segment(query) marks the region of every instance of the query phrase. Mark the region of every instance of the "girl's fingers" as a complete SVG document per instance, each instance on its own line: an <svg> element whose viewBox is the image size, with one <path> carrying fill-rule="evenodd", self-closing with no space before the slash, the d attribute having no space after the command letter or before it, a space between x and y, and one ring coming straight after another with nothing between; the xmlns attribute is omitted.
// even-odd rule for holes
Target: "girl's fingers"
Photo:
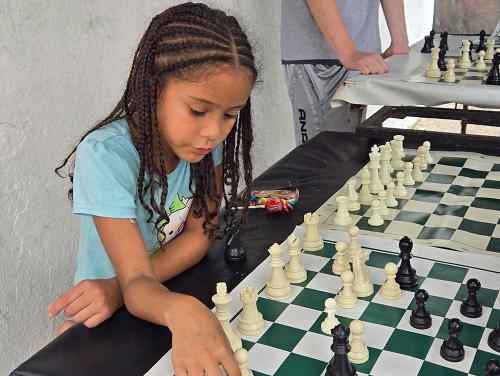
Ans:
<svg viewBox="0 0 500 376"><path fill-rule="evenodd" d="M65 321L59 326L59 327L57 331L57 335L59 335L66 331L67 330L75 324L73 321L69 320Z"/></svg>
<svg viewBox="0 0 500 376"><path fill-rule="evenodd" d="M64 316L67 317L72 317L85 308L90 304L91 304L91 299L89 299L88 294L82 294L79 296L66 306L64 310Z"/></svg>
<svg viewBox="0 0 500 376"><path fill-rule="evenodd" d="M56 299L48 308L48 312L50 317L56 316L63 309L80 296L84 291L79 284L68 290L63 294Z"/></svg>
<svg viewBox="0 0 500 376"><path fill-rule="evenodd" d="M84 308L72 317L73 322L82 323L86 321L93 316L99 313L98 309L92 304L90 304Z"/></svg>
<svg viewBox="0 0 500 376"><path fill-rule="evenodd" d="M98 313L92 316L83 322L84 325L88 328L93 328L97 326L108 318L110 317L105 313L101 312Z"/></svg>

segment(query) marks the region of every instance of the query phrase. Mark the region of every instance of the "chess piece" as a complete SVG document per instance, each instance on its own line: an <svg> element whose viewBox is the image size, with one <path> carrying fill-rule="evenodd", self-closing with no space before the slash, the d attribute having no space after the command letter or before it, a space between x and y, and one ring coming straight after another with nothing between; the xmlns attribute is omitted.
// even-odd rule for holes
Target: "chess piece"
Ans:
<svg viewBox="0 0 500 376"><path fill-rule="evenodd" d="M339 324L332 330L333 342L331 349L334 353L334 357L330 362L327 367L325 376L357 376L356 368L349 362L348 355L349 351L351 350L348 341L350 330L345 328L342 324Z"/></svg>
<svg viewBox="0 0 500 376"><path fill-rule="evenodd" d="M390 142L388 140L385 144L387 149L388 154L391 156L391 160L392 158L392 147ZM389 172L391 175L394 170L390 161L389 162Z"/></svg>
<svg viewBox="0 0 500 376"><path fill-rule="evenodd" d="M361 364L366 362L369 358L369 351L367 345L363 342L362 337L364 330L364 325L362 321L356 319L351 322L349 326L351 334L351 340L350 345L351 349L348 354L348 358L351 363L356 364Z"/></svg>
<svg viewBox="0 0 500 376"><path fill-rule="evenodd" d="M475 65L475 69L481 71L485 71L487 70L487 66L484 59L485 55L485 51L481 50L479 53L479 57Z"/></svg>
<svg viewBox="0 0 500 376"><path fill-rule="evenodd" d="M351 226L348 230L348 234L350 238L350 240L347 248L346 255L350 258L351 258L359 251L361 251L361 247L359 241L359 228L356 226Z"/></svg>
<svg viewBox="0 0 500 376"><path fill-rule="evenodd" d="M421 182L424 181L424 177L422 173L421 166L421 160L419 157L415 157L413 161L413 166L412 175L413 179L417 182Z"/></svg>
<svg viewBox="0 0 500 376"><path fill-rule="evenodd" d="M467 69L471 68L471 60L469 55L470 49L470 45L471 45L470 41L466 40L465 39L462 43L462 54L457 64L458 68Z"/></svg>
<svg viewBox="0 0 500 376"><path fill-rule="evenodd" d="M380 201L376 199L372 201L372 215L368 220L368 224L371 226L382 226L384 223L384 219L381 217L380 212Z"/></svg>
<svg viewBox="0 0 500 376"><path fill-rule="evenodd" d="M438 61L437 63L438 67L442 72L447 70L445 59L446 49L445 51L442 47L441 49L440 47L438 57Z"/></svg>
<svg viewBox="0 0 500 376"><path fill-rule="evenodd" d="M396 175L396 180L397 182L396 187L394 193L396 197L403 197L407 195L408 193L403 183L404 179L404 173L401 171L399 171Z"/></svg>
<svg viewBox="0 0 500 376"><path fill-rule="evenodd" d="M415 269L411 268L411 263L410 261L412 257L411 251L413 246L412 240L406 236L404 236L399 243L401 263L398 269L396 276L396 281L402 289L409 289L418 286L418 278Z"/></svg>
<svg viewBox="0 0 500 376"><path fill-rule="evenodd" d="M212 296L212 300L215 305L215 314L221 325L225 334L228 339L233 352L242 347L242 343L240 338L236 331L233 330L230 324L231 315L230 312L229 307L232 300L231 296L227 292L227 287L226 283L221 282L216 284L216 294Z"/></svg>
<svg viewBox="0 0 500 376"><path fill-rule="evenodd" d="M265 293L269 298L280 301L285 300L291 296L292 292L292 288L288 279L283 269L284 264L283 257L283 250L281 246L275 243L268 249L271 257L270 265L271 263L272 271L271 277L265 288Z"/></svg>
<svg viewBox="0 0 500 376"><path fill-rule="evenodd" d="M472 278L468 280L466 285L468 290L468 295L466 299L461 303L460 310L461 314L467 317L473 318L477 318L481 316L483 311L482 306L480 302L477 297L477 293L481 287L481 283L475 278Z"/></svg>
<svg viewBox="0 0 500 376"><path fill-rule="evenodd" d="M232 226L227 230L226 246L224 255L226 260L231 261L238 261L242 260L246 258L246 252L242 246L241 235L240 222L234 222Z"/></svg>
<svg viewBox="0 0 500 376"><path fill-rule="evenodd" d="M402 170L404 166L404 162L401 160L402 156L398 147L398 141L393 139L390 143L392 148L391 161L391 165L394 170Z"/></svg>
<svg viewBox="0 0 500 376"><path fill-rule="evenodd" d="M405 153L403 143L405 138L404 135L394 135L392 139L396 141L397 148L398 146L399 155L403 158L405 157ZM402 167L401 168L402 170Z"/></svg>
<svg viewBox="0 0 500 376"><path fill-rule="evenodd" d="M432 144L428 141L424 141L423 146L425 146L427 152L426 155L426 160L427 164L431 164L434 163L433 159L430 153L431 145Z"/></svg>
<svg viewBox="0 0 500 376"><path fill-rule="evenodd" d="M430 39L430 42L431 48L435 47L434 42L435 31L433 30L431 30L429 35Z"/></svg>
<svg viewBox="0 0 500 376"><path fill-rule="evenodd" d="M343 271L348 270L350 270L349 264L348 260L346 256L347 245L346 243L341 241L337 241L335 248L336 248L336 256L333 263L332 268L332 272L337 275L341 275Z"/></svg>
<svg viewBox="0 0 500 376"><path fill-rule="evenodd" d="M420 170L423 171L427 170L428 167L426 157L426 147L423 145L422 145L418 147L417 152L417 156L420 160Z"/></svg>
<svg viewBox="0 0 500 376"><path fill-rule="evenodd" d="M410 325L417 329L427 329L431 327L432 323L432 318L430 314L425 307L426 302L429 297L427 290L420 289L415 292L416 308L412 312L410 318Z"/></svg>
<svg viewBox="0 0 500 376"><path fill-rule="evenodd" d="M407 186L411 186L415 185L415 181L413 178L412 173L413 167L413 163L409 162L406 162L405 165L404 173L404 177L403 184Z"/></svg>
<svg viewBox="0 0 500 376"><path fill-rule="evenodd" d="M431 62L430 66L426 69L425 74L426 77L431 78L440 78L441 76L441 71L438 65L439 55L439 54L441 50L437 47L433 47L431 50Z"/></svg>
<svg viewBox="0 0 500 376"><path fill-rule="evenodd" d="M327 313L327 316L321 324L321 328L322 332L328 335L332 335L332 330L339 324L340 324L339 320L335 317L336 309L336 304L337 304L333 298L327 298L325 301L325 307L324 312Z"/></svg>
<svg viewBox="0 0 500 376"><path fill-rule="evenodd" d="M493 39L488 39L486 42L486 47L487 45L485 56L485 60L492 60L495 52L494 50L495 42Z"/></svg>
<svg viewBox="0 0 500 376"><path fill-rule="evenodd" d="M347 226L351 225L352 221L352 219L349 213L348 208L348 197L344 196L337 196L336 201L338 205L337 210L334 217L334 224L338 225L339 226Z"/></svg>
<svg viewBox="0 0 500 376"><path fill-rule="evenodd" d="M500 60L500 53L498 52L494 55L493 59L493 63L486 80L486 84L491 85L500 85L500 72L499 68Z"/></svg>
<svg viewBox="0 0 500 376"><path fill-rule="evenodd" d="M241 376L253 376L253 372L248 368L248 352L245 348L240 348L234 352L234 356L235 360L237 363L240 370Z"/></svg>
<svg viewBox="0 0 500 376"><path fill-rule="evenodd" d="M389 211L386 205L386 199L387 193L384 191L380 191L378 195L378 199L380 202L380 214L381 216L385 216L389 215Z"/></svg>
<svg viewBox="0 0 500 376"><path fill-rule="evenodd" d="M387 279L383 286L381 287L380 292L381 296L385 299L390 300L395 300L401 298L401 290L399 284L395 280L396 275L398 268L395 263L390 262L385 265L384 269L387 275Z"/></svg>
<svg viewBox="0 0 500 376"><path fill-rule="evenodd" d="M442 32L441 31L440 36L441 38L439 48L444 50L445 52L448 51L449 47L448 46L448 32L446 31Z"/></svg>
<svg viewBox="0 0 500 376"><path fill-rule="evenodd" d="M382 145L380 148L381 152L380 165L380 171L379 173L382 184L386 185L391 181L392 181L390 174L390 169L391 151L386 145Z"/></svg>
<svg viewBox="0 0 500 376"><path fill-rule="evenodd" d="M306 213L304 216L304 222L306 226L306 231L302 243L304 250L309 251L318 251L324 248L324 242L319 234L317 226L319 221L319 217L317 213Z"/></svg>
<svg viewBox="0 0 500 376"><path fill-rule="evenodd" d="M370 181L370 193L376 194L380 191L384 189L384 187L379 177L379 170L381 166L379 162L381 156L379 152L373 152L369 154L370 161L369 167L371 180Z"/></svg>
<svg viewBox="0 0 500 376"><path fill-rule="evenodd" d="M469 50L468 52L469 56L469 60L471 63L473 59L472 55L472 51L474 47L474 45L472 41L473 40L468 40L469 44Z"/></svg>
<svg viewBox="0 0 500 376"><path fill-rule="evenodd" d="M431 43L430 36L425 36L424 39L424 44L421 50L421 53L430 53L431 51L432 46Z"/></svg>
<svg viewBox="0 0 500 376"><path fill-rule="evenodd" d="M368 168L364 167L361 171L361 178L360 176L361 184L361 189L358 197L359 204L370 205L373 198L370 192L369 186L370 182L370 173Z"/></svg>
<svg viewBox="0 0 500 376"><path fill-rule="evenodd" d="M242 334L249 336L258 336L263 331L265 324L262 314L257 309L258 292L256 288L252 287L247 287L240 290L240 299L243 305L242 311L238 319L237 327Z"/></svg>
<svg viewBox="0 0 500 376"><path fill-rule="evenodd" d="M347 207L348 211L356 211L360 209L360 204L358 201L358 195L355 189L356 181L355 179L352 179L347 182L348 187L348 202Z"/></svg>
<svg viewBox="0 0 500 376"><path fill-rule="evenodd" d="M374 291L373 283L369 280L369 273L368 269L365 264L369 257L367 252L359 251L354 255L352 265L354 277L353 287L352 288L357 297L364 297L372 295Z"/></svg>
<svg viewBox="0 0 500 376"><path fill-rule="evenodd" d="M490 348L498 352L500 352L500 322L493 331L489 334L488 339L488 344Z"/></svg>
<svg viewBox="0 0 500 376"><path fill-rule="evenodd" d="M446 68L447 68L445 73L444 78L445 82L452 83L454 83L456 80L455 69L455 60L453 59L447 59Z"/></svg>
<svg viewBox="0 0 500 376"><path fill-rule="evenodd" d="M288 236L287 241L288 247L289 261L285 268L285 273L291 284L295 284L300 283L306 280L307 276L307 272L304 267L299 258L300 254L300 241L298 237L293 233Z"/></svg>
<svg viewBox="0 0 500 376"><path fill-rule="evenodd" d="M398 205L398 202L395 197L394 195L395 191L395 184L392 182L390 182L387 186L387 193L386 202L386 206L390 208L399 206Z"/></svg>
<svg viewBox="0 0 500 376"><path fill-rule="evenodd" d="M463 324L460 319L456 318L451 318L448 323L448 329L450 337L441 344L440 353L443 358L451 362L458 362L464 359L465 352L463 343L459 340L459 336L460 332L463 328Z"/></svg>
<svg viewBox="0 0 500 376"><path fill-rule="evenodd" d="M500 361L496 359L489 359L485 364L485 375L488 376L500 376Z"/></svg>
<svg viewBox="0 0 500 376"><path fill-rule="evenodd" d="M485 30L481 30L479 35L480 37L478 45L476 49L476 53L480 53L482 51L486 51L485 37L486 33Z"/></svg>
<svg viewBox="0 0 500 376"><path fill-rule="evenodd" d="M341 279L343 283L343 287L337 296L337 303L340 307L348 309L353 308L357 305L357 297L354 292L352 287L354 279L354 274L349 269L341 273Z"/></svg>

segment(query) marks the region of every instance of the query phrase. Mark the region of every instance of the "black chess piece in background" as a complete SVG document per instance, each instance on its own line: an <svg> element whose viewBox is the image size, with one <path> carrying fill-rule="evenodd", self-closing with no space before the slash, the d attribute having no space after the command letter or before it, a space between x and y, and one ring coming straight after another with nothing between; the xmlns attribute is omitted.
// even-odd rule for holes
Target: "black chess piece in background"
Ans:
<svg viewBox="0 0 500 376"><path fill-rule="evenodd" d="M494 54L492 66L487 76L486 83L488 85L500 85L500 73L499 69L500 59L500 52L498 52Z"/></svg>
<svg viewBox="0 0 500 376"><path fill-rule="evenodd" d="M417 329L427 329L431 327L432 323L432 318L430 314L426 309L425 304L429 297L427 290L420 289L415 292L416 308L412 312L410 319L410 325Z"/></svg>
<svg viewBox="0 0 500 376"><path fill-rule="evenodd" d="M348 352L350 351L349 338L350 330L345 328L342 324L338 324L333 330L332 328L333 343L330 349L334 352L334 356L327 367L325 376L357 376L356 368L348 361Z"/></svg>
<svg viewBox="0 0 500 376"><path fill-rule="evenodd" d="M415 270L411 266L410 260L412 257L411 251L413 246L413 241L408 237L406 236L401 239L399 243L401 263L396 274L396 281L402 289L409 289L418 286L418 278Z"/></svg>
<svg viewBox="0 0 500 376"><path fill-rule="evenodd" d="M451 318L448 323L449 338L443 342L440 349L440 353L443 358L451 362L458 362L464 359L465 352L463 343L460 341L459 336L460 333L463 328L463 324L460 319L456 318Z"/></svg>
<svg viewBox="0 0 500 376"><path fill-rule="evenodd" d="M481 50L486 51L487 48L485 42L485 37L486 33L485 30L481 30L479 35L480 37L479 43L476 49L476 53L479 53Z"/></svg>
<svg viewBox="0 0 500 376"><path fill-rule="evenodd" d="M489 347L496 351L500 353L500 322L493 331L489 334L488 339L488 343Z"/></svg>
<svg viewBox="0 0 500 376"><path fill-rule="evenodd" d="M449 32L445 31L440 34L440 38L441 37L439 48L444 49L446 53L447 50L448 52L449 47L448 46L448 33Z"/></svg>
<svg viewBox="0 0 500 376"><path fill-rule="evenodd" d="M445 59L446 50L444 48L440 48L439 54L438 65L440 71L446 71L447 69Z"/></svg>
<svg viewBox="0 0 500 376"><path fill-rule="evenodd" d="M425 36L424 39L424 44L421 50L421 53L430 53L431 51L432 46L431 45L430 36Z"/></svg>
<svg viewBox="0 0 500 376"><path fill-rule="evenodd" d="M488 376L500 376L500 361L495 359L489 359L485 364L485 375Z"/></svg>
<svg viewBox="0 0 500 376"><path fill-rule="evenodd" d="M430 42L431 48L435 47L434 42L435 31L433 28L430 32L429 37L430 35Z"/></svg>
<svg viewBox="0 0 500 376"><path fill-rule="evenodd" d="M231 261L237 261L242 260L246 258L246 252L242 246L240 222L234 222L231 227L227 230L226 245L225 253L224 253L226 260Z"/></svg>
<svg viewBox="0 0 500 376"><path fill-rule="evenodd" d="M472 53L474 46L473 42L471 41L473 40L469 40L470 44L469 55L469 59L472 63L473 62L473 58Z"/></svg>
<svg viewBox="0 0 500 376"><path fill-rule="evenodd" d="M482 306L480 302L477 297L477 293L481 287L481 283L477 279L473 278L468 280L466 285L468 290L468 295L466 299L462 303L460 307L460 311L462 315L472 318L476 318L481 316L483 311Z"/></svg>

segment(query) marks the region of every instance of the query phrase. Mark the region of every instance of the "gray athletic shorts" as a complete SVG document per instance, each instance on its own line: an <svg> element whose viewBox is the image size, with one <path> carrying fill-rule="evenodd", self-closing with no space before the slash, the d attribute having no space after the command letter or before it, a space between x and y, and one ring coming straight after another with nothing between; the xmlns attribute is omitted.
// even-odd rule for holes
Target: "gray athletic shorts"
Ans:
<svg viewBox="0 0 500 376"><path fill-rule="evenodd" d="M283 64L285 76L290 98L292 103L296 144L298 145L305 142L320 132L325 131L352 131L356 130L349 125L349 105L332 108L330 102L336 89L348 78L358 73L346 69L340 65L302 64Z"/></svg>

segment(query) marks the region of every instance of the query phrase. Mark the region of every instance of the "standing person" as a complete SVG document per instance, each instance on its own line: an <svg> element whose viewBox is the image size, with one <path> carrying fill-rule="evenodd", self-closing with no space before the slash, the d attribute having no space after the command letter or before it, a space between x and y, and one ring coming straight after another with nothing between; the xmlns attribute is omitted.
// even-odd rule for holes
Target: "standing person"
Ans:
<svg viewBox="0 0 500 376"><path fill-rule="evenodd" d="M325 130L342 131L353 131L348 122L349 106L331 108L330 101L335 91L346 79L355 74L384 74L390 69L384 59L392 55L408 53L409 49L405 20L403 0L282 0L281 41L282 61L289 93L292 102L296 144L303 143L318 133ZM381 1L391 37L391 45L382 54L379 30L379 5Z"/></svg>
<svg viewBox="0 0 500 376"><path fill-rule="evenodd" d="M73 211L80 218L80 237L75 284L48 307L51 318L61 312L70 319L59 328L60 333L78 321L88 327L95 327L112 315L123 303L134 316L169 328L172 334L172 360L176 375L220 375L220 365L231 376L241 375L224 332L214 314L196 298L168 290L162 283L190 268L204 257L213 240L221 232L217 229L218 211L223 197L225 202L225 216L228 226L232 225L240 173L244 176L245 195L248 199L252 175L250 152L253 139L250 94L257 77L252 48L236 19L203 4L186 3L170 8L153 18L137 49L124 93L114 110L101 122L87 132L56 172L60 173L76 150L74 172L71 171Z"/></svg>

